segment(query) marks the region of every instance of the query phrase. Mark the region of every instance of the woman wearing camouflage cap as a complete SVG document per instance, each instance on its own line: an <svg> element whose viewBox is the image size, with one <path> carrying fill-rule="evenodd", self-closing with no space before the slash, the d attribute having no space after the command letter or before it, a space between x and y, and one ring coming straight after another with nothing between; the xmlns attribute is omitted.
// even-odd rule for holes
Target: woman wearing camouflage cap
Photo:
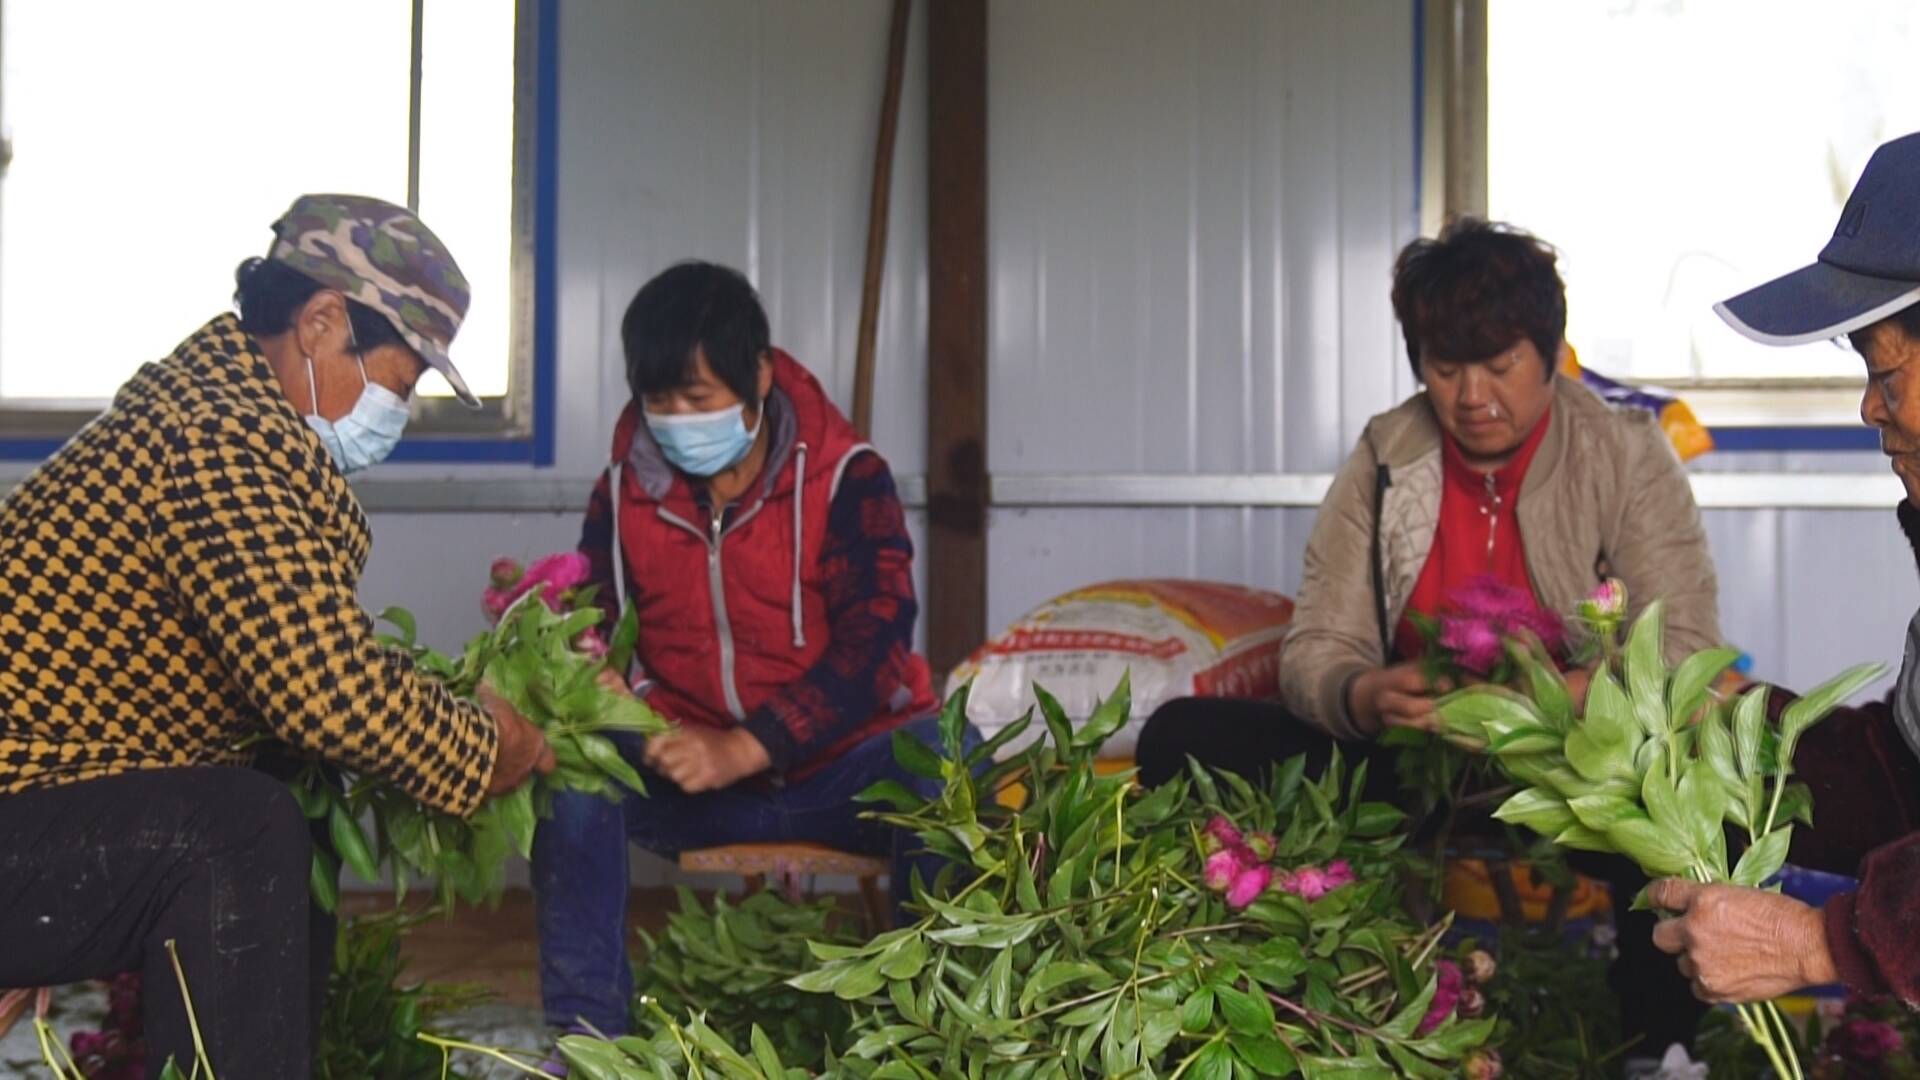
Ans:
<svg viewBox="0 0 1920 1080"><path fill-rule="evenodd" d="M309 828L287 789L234 747L251 734L269 733L296 753L388 779L432 807L462 815L553 762L538 731L496 698L483 707L456 700L400 653L377 644L355 594L371 536L345 475L381 461L398 441L416 380L431 366L473 403L446 351L468 306L468 287L450 255L410 211L371 198L310 194L279 220L267 258L246 260L238 271L238 315L219 315L123 386L111 406L0 503L0 943L0 986L40 986L141 970L151 1073L170 1056L189 1063L194 1045L164 942L175 940L211 1063L225 1076L306 1077L333 944L332 920L309 904Z"/></svg>

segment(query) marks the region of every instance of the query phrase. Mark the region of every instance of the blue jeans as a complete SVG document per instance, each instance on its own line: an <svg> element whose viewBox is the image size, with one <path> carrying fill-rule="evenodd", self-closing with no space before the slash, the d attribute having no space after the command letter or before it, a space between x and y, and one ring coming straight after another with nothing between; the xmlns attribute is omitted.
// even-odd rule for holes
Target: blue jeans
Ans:
<svg viewBox="0 0 1920 1080"><path fill-rule="evenodd" d="M531 861L540 944L542 999L548 1023L567 1028L582 1018L609 1036L628 1032L633 982L627 947L628 843L669 858L688 850L745 842L813 842L845 851L892 858L891 885L895 905L906 899L913 869L930 884L943 861L923 851L913 835L858 816L877 807L853 801L853 796L879 780L894 779L927 798L938 796L942 783L914 776L897 765L888 733L865 740L807 779L773 788L745 784L692 796L642 767L650 794L615 802L596 796L566 793L555 797L552 817L538 824ZM938 751L938 717L914 720L901 728ZM623 754L639 768L639 746L622 744ZM979 735L968 727L967 747L979 746Z"/></svg>

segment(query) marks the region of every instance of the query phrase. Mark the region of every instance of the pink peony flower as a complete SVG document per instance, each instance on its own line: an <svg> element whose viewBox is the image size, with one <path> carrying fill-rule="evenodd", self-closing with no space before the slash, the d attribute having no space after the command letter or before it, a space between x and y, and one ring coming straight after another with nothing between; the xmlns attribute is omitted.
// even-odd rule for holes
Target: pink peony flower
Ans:
<svg viewBox="0 0 1920 1080"><path fill-rule="evenodd" d="M553 611L561 610L568 592L583 585L590 579L591 567L587 557L577 552L562 552L539 558L522 572L512 559L495 559L490 572L490 587L483 592L482 607L489 620L497 623L508 608L529 590L540 589L540 599Z"/></svg>
<svg viewBox="0 0 1920 1080"><path fill-rule="evenodd" d="M1840 1026L1829 1037L1829 1050L1843 1059L1857 1062L1876 1063L1900 1052L1904 1047L1904 1038L1896 1028L1884 1022L1867 1019L1853 1019Z"/></svg>
<svg viewBox="0 0 1920 1080"><path fill-rule="evenodd" d="M1305 866L1280 875L1276 882L1276 887L1310 902L1320 899L1329 893L1355 880L1352 870L1346 860L1337 860L1324 867Z"/></svg>
<svg viewBox="0 0 1920 1080"><path fill-rule="evenodd" d="M512 592L488 588L483 592L482 599L483 612L491 623L497 623L511 605L517 594Z"/></svg>
<svg viewBox="0 0 1920 1080"><path fill-rule="evenodd" d="M541 598L552 609L559 610L564 593L585 584L590 578L591 568L587 557L575 550L546 556L535 561L528 569L520 585L521 592L538 587L541 591Z"/></svg>
<svg viewBox="0 0 1920 1080"><path fill-rule="evenodd" d="M1454 1012L1464 987L1464 977L1459 967L1451 961L1440 960L1436 962L1436 990L1429 1009L1416 1031L1417 1036L1425 1036L1446 1021Z"/></svg>
<svg viewBox="0 0 1920 1080"><path fill-rule="evenodd" d="M1233 909L1243 908L1254 902L1269 886L1273 877L1273 868L1265 863L1242 870L1233 880L1227 891L1226 898L1228 906Z"/></svg>
<svg viewBox="0 0 1920 1080"><path fill-rule="evenodd" d="M1203 834L1219 847L1230 848L1243 847L1245 843L1243 836L1228 818L1222 815L1215 815L1209 821Z"/></svg>
<svg viewBox="0 0 1920 1080"><path fill-rule="evenodd" d="M1236 847L1228 847L1214 853L1207 858L1204 869L1205 883L1212 889L1226 891L1238 877L1252 866L1243 849Z"/></svg>
<svg viewBox="0 0 1920 1080"><path fill-rule="evenodd" d="M1503 640L1498 628L1492 622L1448 617L1443 620L1440 644L1455 654L1455 660L1462 668L1479 675L1488 675L1502 658L1504 648Z"/></svg>
<svg viewBox="0 0 1920 1080"><path fill-rule="evenodd" d="M1464 669L1477 675L1489 675L1504 656L1504 640L1524 633L1533 635L1552 652L1564 647L1566 635L1563 621L1555 614L1539 607L1528 590L1508 586L1490 577L1478 577L1449 596L1443 608L1439 644L1455 654L1455 661Z"/></svg>

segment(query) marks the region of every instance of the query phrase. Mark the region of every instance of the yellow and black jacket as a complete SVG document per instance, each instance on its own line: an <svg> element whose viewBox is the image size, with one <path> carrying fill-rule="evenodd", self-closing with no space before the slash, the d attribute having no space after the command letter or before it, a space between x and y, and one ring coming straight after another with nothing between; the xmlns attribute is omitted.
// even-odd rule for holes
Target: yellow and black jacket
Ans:
<svg viewBox="0 0 1920 1080"><path fill-rule="evenodd" d="M479 805L498 748L494 724L480 707L456 700L401 653L378 644L355 592L371 543L366 519L343 477L286 397L256 345L230 314L209 323L164 360L146 366L122 388L112 405L0 503L0 796L143 769L246 761L238 741L264 730L302 752L393 781L425 804L462 815Z"/></svg>

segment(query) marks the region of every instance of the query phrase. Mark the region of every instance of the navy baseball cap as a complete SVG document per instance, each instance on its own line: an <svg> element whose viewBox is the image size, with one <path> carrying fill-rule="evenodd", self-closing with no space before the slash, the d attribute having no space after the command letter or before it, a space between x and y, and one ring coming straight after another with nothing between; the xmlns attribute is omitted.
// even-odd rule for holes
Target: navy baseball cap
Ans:
<svg viewBox="0 0 1920 1080"><path fill-rule="evenodd" d="M1831 239L1814 263L1715 305L1715 311L1738 332L1765 345L1788 346L1831 339L1865 327L1920 302L1920 136L1917 132L1884 144L1874 152L1845 206Z"/></svg>

